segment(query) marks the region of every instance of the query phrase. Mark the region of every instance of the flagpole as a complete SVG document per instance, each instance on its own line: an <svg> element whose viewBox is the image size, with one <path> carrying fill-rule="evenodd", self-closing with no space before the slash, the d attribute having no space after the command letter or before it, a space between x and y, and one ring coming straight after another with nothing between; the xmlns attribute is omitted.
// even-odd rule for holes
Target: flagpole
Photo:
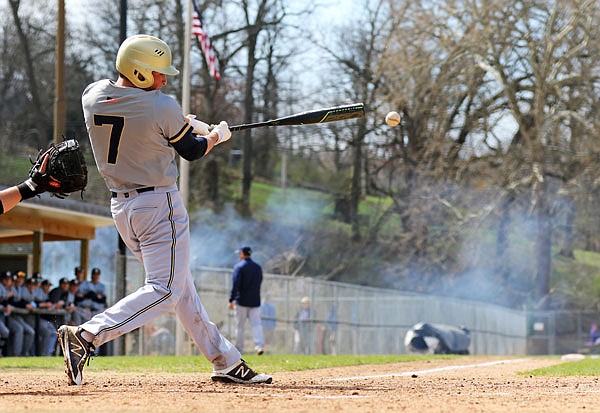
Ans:
<svg viewBox="0 0 600 413"><path fill-rule="evenodd" d="M185 25L183 66L182 75L182 109L184 116L190 113L190 95L191 81L190 64L191 40L192 0L188 0ZM185 206L188 207L189 195L189 162L181 157L180 158L180 166L179 171L180 175L179 180L180 191Z"/></svg>
<svg viewBox="0 0 600 413"><path fill-rule="evenodd" d="M191 40L192 0L188 0L185 26L183 63L182 74L182 100L181 105L184 116L190 113L190 100L191 78L190 66ZM180 172L179 182L180 192L185 206L188 207L189 193L189 162L180 156L180 161L179 174ZM176 323L176 355L190 355L190 346L185 344L187 340L185 332L180 323Z"/></svg>

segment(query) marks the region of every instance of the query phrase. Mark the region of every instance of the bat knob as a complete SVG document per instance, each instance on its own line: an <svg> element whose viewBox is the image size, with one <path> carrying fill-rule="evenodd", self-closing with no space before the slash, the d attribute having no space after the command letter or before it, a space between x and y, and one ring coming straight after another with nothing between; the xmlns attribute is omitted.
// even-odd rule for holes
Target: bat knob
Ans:
<svg viewBox="0 0 600 413"><path fill-rule="evenodd" d="M210 124L208 128L210 132L211 131L215 129L217 125L213 124Z"/></svg>

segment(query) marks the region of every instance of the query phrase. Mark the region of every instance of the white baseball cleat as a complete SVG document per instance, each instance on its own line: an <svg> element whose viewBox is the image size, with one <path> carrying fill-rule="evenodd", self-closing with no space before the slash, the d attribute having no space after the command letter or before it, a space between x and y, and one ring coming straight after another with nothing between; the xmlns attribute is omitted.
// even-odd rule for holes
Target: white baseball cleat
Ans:
<svg viewBox="0 0 600 413"><path fill-rule="evenodd" d="M214 370L211 376L212 380L231 383L250 384L263 384L261 383L270 384L272 381L272 377L268 375L254 372L246 363L243 359L242 359L230 367L222 370Z"/></svg>
<svg viewBox="0 0 600 413"><path fill-rule="evenodd" d="M80 327L63 325L58 330L58 338L64 357L66 368L66 372L70 385L82 385L82 371L86 362L95 351L95 347L81 336L82 329Z"/></svg>

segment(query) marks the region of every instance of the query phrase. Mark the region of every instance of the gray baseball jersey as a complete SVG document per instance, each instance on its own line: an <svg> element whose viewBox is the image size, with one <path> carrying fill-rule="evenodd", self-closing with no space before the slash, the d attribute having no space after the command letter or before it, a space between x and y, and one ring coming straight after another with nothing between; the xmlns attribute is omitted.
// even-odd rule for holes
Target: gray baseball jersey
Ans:
<svg viewBox="0 0 600 413"><path fill-rule="evenodd" d="M78 292L84 295L85 295L90 291L96 294L101 294L105 295L105 287L103 283L99 282L95 284L93 282L89 281L85 281L81 283Z"/></svg>
<svg viewBox="0 0 600 413"><path fill-rule="evenodd" d="M170 144L181 138L189 128L182 114L181 108L175 100L159 91L148 91L136 88L118 86L111 80L106 79L91 84L85 90L82 97L84 115L97 166L109 189L114 192L125 192L142 187L155 186L169 186L176 183L178 175L176 160L176 152Z"/></svg>

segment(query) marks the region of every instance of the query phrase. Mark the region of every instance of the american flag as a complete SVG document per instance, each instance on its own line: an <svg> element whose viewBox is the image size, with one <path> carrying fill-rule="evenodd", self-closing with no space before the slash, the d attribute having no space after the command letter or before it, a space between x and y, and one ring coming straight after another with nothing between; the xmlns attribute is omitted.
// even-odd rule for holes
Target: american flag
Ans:
<svg viewBox="0 0 600 413"><path fill-rule="evenodd" d="M199 11L195 0L192 0L193 9L192 20L192 33L196 38L203 53L210 73L215 80L220 80L221 76L219 70L218 61L209 37L202 24Z"/></svg>

